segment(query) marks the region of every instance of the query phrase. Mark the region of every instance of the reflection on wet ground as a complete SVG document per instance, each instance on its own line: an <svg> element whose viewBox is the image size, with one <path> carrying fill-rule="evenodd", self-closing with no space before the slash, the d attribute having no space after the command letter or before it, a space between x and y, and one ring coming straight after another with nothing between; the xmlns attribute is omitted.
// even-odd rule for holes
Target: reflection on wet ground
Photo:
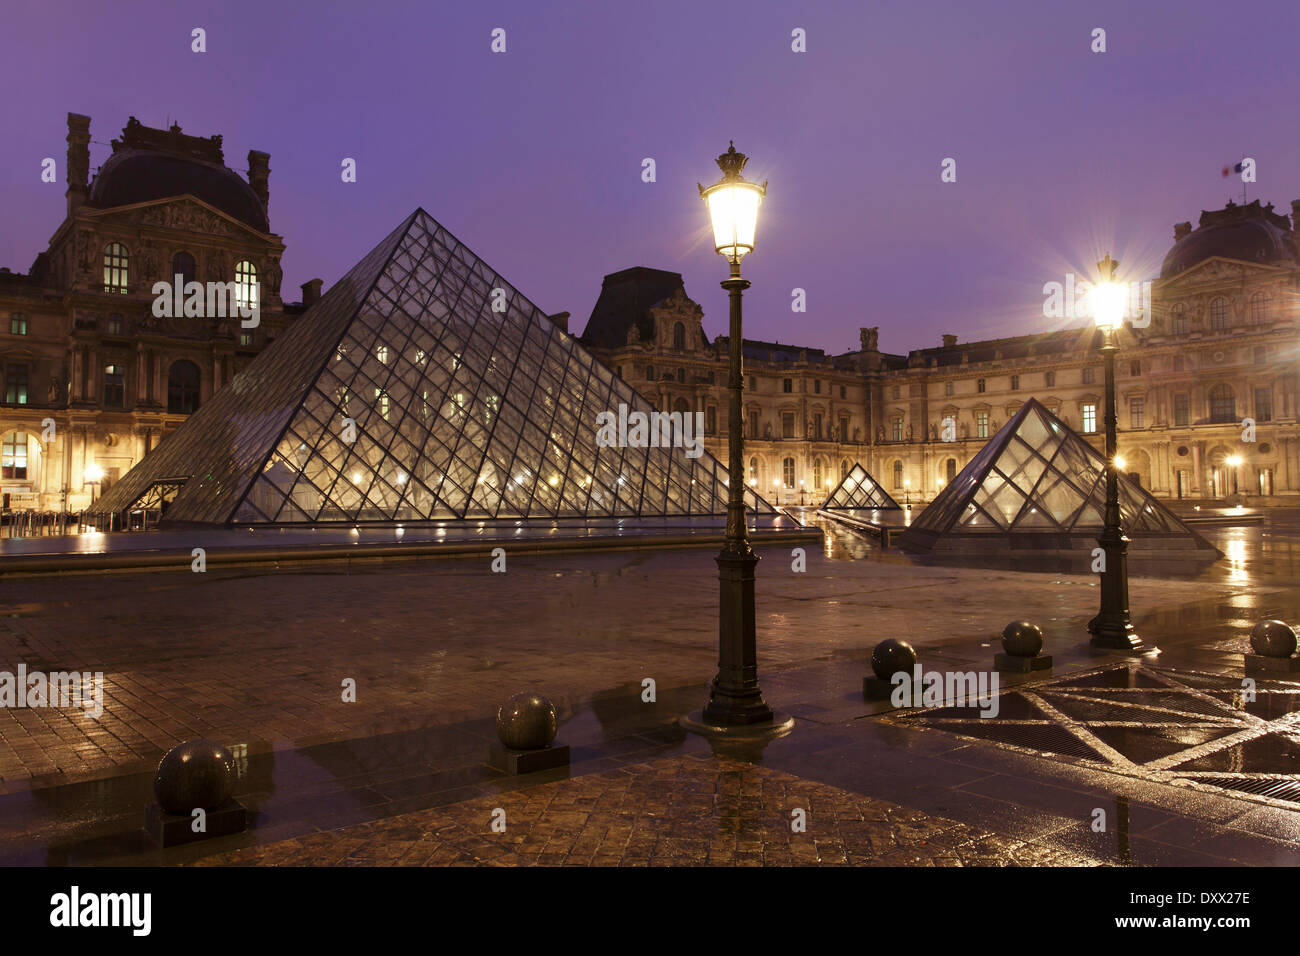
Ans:
<svg viewBox="0 0 1300 956"><path fill-rule="evenodd" d="M1300 622L1300 518L1280 513L1268 525L1205 530L1226 559L1197 573L1196 581L1244 586L1241 594L1134 611L1139 632L1162 653L1139 663L1089 650L1085 640L1052 648L1056 668L1045 676L1004 676L999 718L987 721L944 709L902 712L861 697L865 660L841 653L765 671L765 695L797 718L795 733L763 745L709 741L681 731L676 716L698 707L708 692L704 682L659 688L656 703L645 703L637 682L606 689L565 709L559 740L574 748L571 768L517 778L504 777L485 763L494 728L488 718L294 748L256 740L240 758L238 796L253 813L249 833L165 851L153 848L139 829L152 775L142 773L0 795L0 864L147 864L192 862L214 854L320 833L689 754L748 763L821 784L1090 859L1125 864L1300 864L1300 693L1300 682L1259 681L1254 699L1241 699L1242 660L1251 626L1265 616ZM825 558L897 565L912 560L840 525L823 525ZM956 636L926 649L927 670L988 669L993 651L988 641ZM1089 827L1095 809L1106 808L1116 823L1103 835ZM1025 586L1054 583L1037 574Z"/></svg>

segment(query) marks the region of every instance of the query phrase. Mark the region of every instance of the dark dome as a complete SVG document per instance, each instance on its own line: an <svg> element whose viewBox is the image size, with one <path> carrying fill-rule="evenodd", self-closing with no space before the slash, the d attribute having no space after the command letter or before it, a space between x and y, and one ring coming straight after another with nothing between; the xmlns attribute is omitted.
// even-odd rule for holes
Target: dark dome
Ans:
<svg viewBox="0 0 1300 956"><path fill-rule="evenodd" d="M1161 279L1178 275L1198 263L1215 256L1261 263L1280 261L1297 262L1289 223L1285 217L1274 213L1272 204L1262 208L1257 200L1248 205L1238 206L1231 202L1222 210L1202 212L1198 228L1180 236L1166 256L1161 267Z"/></svg>
<svg viewBox="0 0 1300 956"><path fill-rule="evenodd" d="M101 207L113 207L190 194L261 232L270 232L267 213L251 186L233 171L223 165L191 157L144 149L121 149L113 153L94 178L89 198L90 205Z"/></svg>

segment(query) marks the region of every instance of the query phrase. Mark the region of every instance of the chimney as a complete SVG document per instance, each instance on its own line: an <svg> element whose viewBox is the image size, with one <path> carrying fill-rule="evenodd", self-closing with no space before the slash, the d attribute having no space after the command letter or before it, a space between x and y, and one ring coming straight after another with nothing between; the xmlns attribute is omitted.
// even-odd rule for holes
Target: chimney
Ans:
<svg viewBox="0 0 1300 956"><path fill-rule="evenodd" d="M1300 233L1300 200L1292 200L1291 204L1292 212L1293 232Z"/></svg>
<svg viewBox="0 0 1300 956"><path fill-rule="evenodd" d="M878 351L878 327L860 327L860 341L861 351Z"/></svg>
<svg viewBox="0 0 1300 956"><path fill-rule="evenodd" d="M66 178L68 186L66 193L68 215L72 214L87 199L89 174L89 148L90 136L89 131L90 117L69 112L67 116L67 155Z"/></svg>
<svg viewBox="0 0 1300 956"><path fill-rule="evenodd" d="M1176 223L1174 227L1174 237L1175 241L1179 241L1190 233L1192 229L1191 221Z"/></svg>
<svg viewBox="0 0 1300 956"><path fill-rule="evenodd" d="M250 150L248 154L248 181L264 208L269 209L269 154L261 151Z"/></svg>
<svg viewBox="0 0 1300 956"><path fill-rule="evenodd" d="M942 339L943 347L948 348L956 347L958 337L954 334L943 334Z"/></svg>
<svg viewBox="0 0 1300 956"><path fill-rule="evenodd" d="M565 333L569 333L569 326L570 312L564 311L548 316L549 320Z"/></svg>
<svg viewBox="0 0 1300 956"><path fill-rule="evenodd" d="M303 305L309 307L320 299L323 280L319 278L315 278L301 285Z"/></svg>

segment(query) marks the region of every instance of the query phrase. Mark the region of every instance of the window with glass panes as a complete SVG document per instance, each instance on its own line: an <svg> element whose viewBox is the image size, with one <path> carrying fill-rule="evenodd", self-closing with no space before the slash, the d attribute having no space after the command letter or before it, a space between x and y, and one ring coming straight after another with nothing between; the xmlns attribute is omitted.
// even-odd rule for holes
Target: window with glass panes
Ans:
<svg viewBox="0 0 1300 956"><path fill-rule="evenodd" d="M5 402L11 404L28 404L28 365L21 363L7 363L5 369Z"/></svg>
<svg viewBox="0 0 1300 956"><path fill-rule="evenodd" d="M0 478L20 480L27 478L28 458L28 435L23 432L14 432L5 436L0 451Z"/></svg>
<svg viewBox="0 0 1300 956"><path fill-rule="evenodd" d="M1257 422L1270 422L1272 415L1271 390L1267 387L1259 387L1254 390L1255 408L1255 418Z"/></svg>
<svg viewBox="0 0 1300 956"><path fill-rule="evenodd" d="M1129 402L1130 420L1130 428L1135 429L1145 428L1144 421L1145 400L1144 397L1132 397Z"/></svg>
<svg viewBox="0 0 1300 956"><path fill-rule="evenodd" d="M1085 403L1081 406L1082 424L1082 431L1085 433L1095 433L1097 430L1097 418L1096 414L1097 408L1094 403Z"/></svg>
<svg viewBox="0 0 1300 956"><path fill-rule="evenodd" d="M977 437L981 438L985 438L989 437L989 413L986 411L980 411L976 413Z"/></svg>
<svg viewBox="0 0 1300 956"><path fill-rule="evenodd" d="M1185 393L1174 394L1173 408L1174 412L1174 422L1175 426L1186 426L1189 424L1190 412L1189 396Z"/></svg>
<svg viewBox="0 0 1300 956"><path fill-rule="evenodd" d="M114 242L106 246L103 259L104 292L111 293L125 294L128 290L128 282L129 264L127 250L122 244Z"/></svg>
<svg viewBox="0 0 1300 956"><path fill-rule="evenodd" d="M123 408L125 403L125 367L115 364L105 365L104 376L104 406L112 408Z"/></svg>

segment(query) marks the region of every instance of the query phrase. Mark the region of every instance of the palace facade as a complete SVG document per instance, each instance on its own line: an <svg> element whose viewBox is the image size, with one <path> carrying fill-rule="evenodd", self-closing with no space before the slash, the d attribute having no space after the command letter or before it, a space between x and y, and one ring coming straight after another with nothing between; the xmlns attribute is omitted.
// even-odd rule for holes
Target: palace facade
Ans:
<svg viewBox="0 0 1300 956"><path fill-rule="evenodd" d="M268 224L269 155L250 150L247 181L224 165L221 136L191 137L174 125L168 130L151 129L131 118L102 166L90 177L90 118L68 113L66 216L27 274L0 268L0 489L5 510L77 511L85 508L242 368L304 306L284 305L280 298L282 240ZM180 274L187 281L234 283L240 300L260 308L260 324L244 329L239 318L154 317L152 285ZM319 290L318 281L303 287L307 298Z"/></svg>
<svg viewBox="0 0 1300 956"><path fill-rule="evenodd" d="M1297 320L1300 316L1300 201L1292 203L1292 220L1257 202L1202 213L1199 224L1180 223L1153 289L1149 327L1123 330L1117 364L1119 451L1123 468L1159 498L1276 505L1300 501L1300 430L1298 412ZM1094 328L1088 327L961 344L956 335L944 335L941 345L898 354L880 351L878 329L862 328L858 349L835 355L799 346L746 340L745 424L749 482L776 504L814 504L858 460L901 502L928 500L959 472L1031 395L1100 448L1104 401L1103 371ZM701 308L687 296L678 274L636 267L607 276L582 341L661 409L704 412L708 451L726 461L728 338L705 335Z"/></svg>

